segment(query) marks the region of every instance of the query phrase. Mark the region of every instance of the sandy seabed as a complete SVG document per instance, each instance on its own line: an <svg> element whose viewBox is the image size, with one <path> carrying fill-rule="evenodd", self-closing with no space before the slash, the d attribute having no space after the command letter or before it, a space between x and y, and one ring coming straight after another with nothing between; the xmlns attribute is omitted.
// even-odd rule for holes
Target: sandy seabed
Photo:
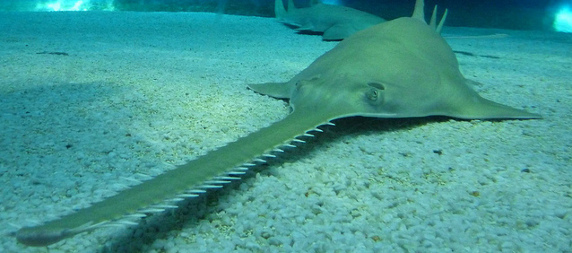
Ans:
<svg viewBox="0 0 572 253"><path fill-rule="evenodd" d="M325 133L267 166L258 166L240 182L185 202L176 210L144 219L138 226L101 229L79 235L46 248L33 248L20 245L9 234L20 227L35 225L89 205L133 184L129 179L138 173L156 175L285 117L290 112L286 102L257 94L247 89L246 84L288 80L337 43L323 42L319 36L299 35L273 19L196 13L65 12L61 13L0 13L0 232L0 252L422 252L571 252L572 244L572 118L572 35L547 32L446 28L443 34L457 53L463 75L482 84L474 88L486 98L543 115L541 120L463 121L444 118L384 120L353 118L336 121L337 127L325 127ZM501 38L458 38L465 36L498 34L508 34Z"/></svg>

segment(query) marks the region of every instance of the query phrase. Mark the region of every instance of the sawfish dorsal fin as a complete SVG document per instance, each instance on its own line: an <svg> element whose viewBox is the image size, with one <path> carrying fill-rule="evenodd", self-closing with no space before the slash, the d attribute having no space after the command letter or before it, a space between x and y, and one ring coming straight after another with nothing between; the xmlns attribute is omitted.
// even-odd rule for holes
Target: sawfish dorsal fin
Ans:
<svg viewBox="0 0 572 253"><path fill-rule="evenodd" d="M435 6L433 10L429 24L437 33L441 33L442 29L448 13L448 9L445 9L444 13L438 24L437 24L436 20L437 10L437 6ZM424 11L424 0L416 0L416 2L412 16L412 17L421 21L426 22Z"/></svg>

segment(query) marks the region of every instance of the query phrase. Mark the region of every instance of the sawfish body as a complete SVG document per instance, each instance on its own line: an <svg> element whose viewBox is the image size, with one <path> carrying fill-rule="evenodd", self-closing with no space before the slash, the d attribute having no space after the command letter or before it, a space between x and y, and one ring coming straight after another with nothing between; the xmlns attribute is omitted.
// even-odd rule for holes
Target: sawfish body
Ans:
<svg viewBox="0 0 572 253"><path fill-rule="evenodd" d="M209 188L218 187L241 174L248 168L301 141L297 137L307 135L312 131L320 131L317 127L338 118L357 116L388 118L419 117L437 115L468 119L523 119L540 118L538 115L490 101L481 97L467 85L469 81L460 74L456 58L452 50L439 34L444 18L439 25L435 26L435 10L430 26L424 22L423 0L417 0L413 17L401 18L374 26L350 36L289 81L284 83L251 84L250 88L260 93L279 98L289 98L293 112L282 120L165 173L119 193L87 208L35 227L25 227L14 233L19 242L32 246L45 246L86 231L111 225L132 223L133 218L145 217L148 213L176 207L175 203L182 198L195 196Z"/></svg>
<svg viewBox="0 0 572 253"><path fill-rule="evenodd" d="M356 32L386 21L384 19L375 15L344 6L319 3L311 3L311 6L306 8L296 8L292 0L288 0L287 4L288 10L283 7L283 0L275 0L275 13L276 17L279 21L288 25L297 27L296 30L303 32L313 32L322 33L323 40L328 41L341 40L350 36Z"/></svg>

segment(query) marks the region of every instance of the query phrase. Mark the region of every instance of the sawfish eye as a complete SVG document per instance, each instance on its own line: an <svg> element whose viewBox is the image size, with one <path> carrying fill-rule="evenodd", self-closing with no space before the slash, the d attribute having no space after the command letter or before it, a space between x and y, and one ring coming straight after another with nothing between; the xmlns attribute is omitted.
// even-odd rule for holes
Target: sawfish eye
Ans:
<svg viewBox="0 0 572 253"><path fill-rule="evenodd" d="M379 95L377 90L373 88L371 89L366 92L366 96L369 100L373 101L377 100Z"/></svg>
<svg viewBox="0 0 572 253"><path fill-rule="evenodd" d="M367 85L371 87L365 94L368 100L373 101L377 101L380 95L380 91L385 90L385 88L382 84L375 82L369 82Z"/></svg>
<svg viewBox="0 0 572 253"><path fill-rule="evenodd" d="M295 89L296 91L300 91L301 87L304 85L304 81L302 80L298 80L300 81L297 81L295 85Z"/></svg>

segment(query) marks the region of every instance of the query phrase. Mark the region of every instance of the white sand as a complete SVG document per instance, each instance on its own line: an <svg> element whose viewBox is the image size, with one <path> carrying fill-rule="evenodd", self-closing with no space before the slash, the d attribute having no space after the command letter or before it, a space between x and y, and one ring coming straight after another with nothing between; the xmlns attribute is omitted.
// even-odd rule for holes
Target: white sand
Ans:
<svg viewBox="0 0 572 253"><path fill-rule="evenodd" d="M196 199L173 214L156 215L136 227L100 229L71 238L50 247L49 252L251 252L439 252L570 252L572 233L572 182L571 159L572 35L534 32L447 28L444 36L507 33L509 37L501 39L447 39L455 50L471 52L478 56L457 55L464 75L485 85L475 87L484 97L544 115L542 120L466 121L435 119L407 120L346 119L304 147L237 184ZM322 42L319 36L299 35L272 19L193 13L151 13L85 12L77 13L0 13L0 230L4 235L21 227L38 224L108 196L129 184L135 173L156 174L287 116L287 103L253 93L245 88L247 83L288 80L337 43ZM17 244L13 237L1 236L1 252L47 252L45 248L31 248ZM44 54L40 52L64 52L69 55Z"/></svg>

